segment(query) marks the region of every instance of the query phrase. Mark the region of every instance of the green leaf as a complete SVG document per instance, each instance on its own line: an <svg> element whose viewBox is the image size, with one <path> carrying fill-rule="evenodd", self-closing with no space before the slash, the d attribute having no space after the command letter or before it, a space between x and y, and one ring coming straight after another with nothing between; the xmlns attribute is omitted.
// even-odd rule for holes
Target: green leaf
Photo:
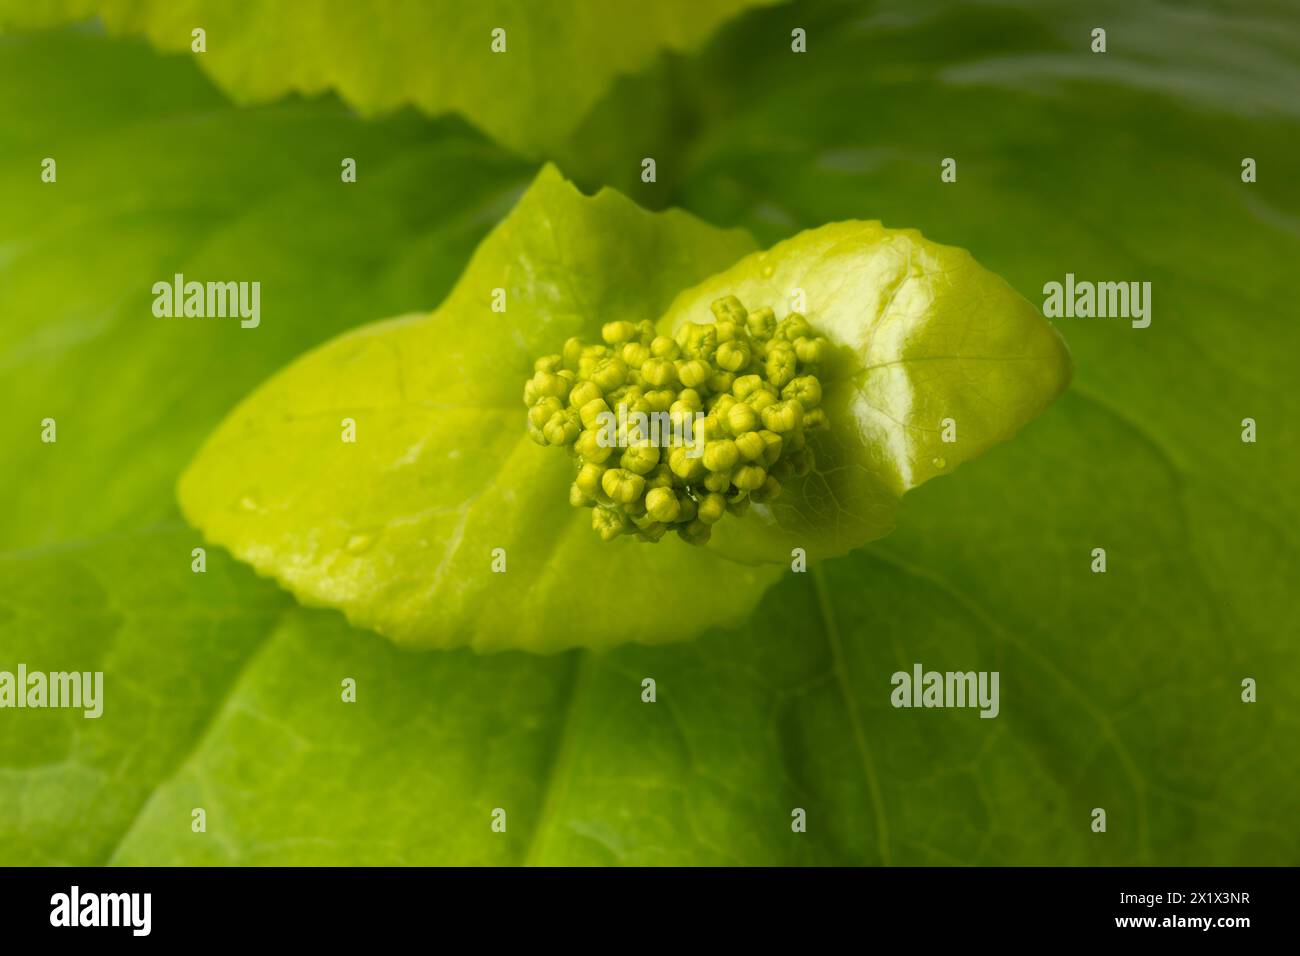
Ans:
<svg viewBox="0 0 1300 956"><path fill-rule="evenodd" d="M948 865L1287 864L1295 862L1294 761L1282 744L1296 730L1293 710L1242 706L1235 677L1250 656L1198 626L1211 609L1178 524L1140 521L1143 507L1104 471L1068 471L1068 493L1089 496L1108 517L1052 510L1044 533L1057 543L1045 554L988 533L1006 519L977 510L1006 478L987 457L970 465L961 482L936 483L917 492L927 516L899 551L871 549L786 578L767 593L750 625L684 645L555 655L446 653L411 655L328 614L293 610L278 619L230 620L205 639L196 621L146 611L157 599L120 560L121 547L72 557L95 570L112 615L125 621L107 669L105 717L99 722L38 714L62 729L39 732L53 759L40 760L29 742L11 744L5 859L71 862L86 850L115 864L328 865L550 864L555 865ZM1016 580L1032 580L1037 564L1069 558L1070 542L1103 527L1119 551L1153 546L1150 574L1187 577L1180 604L1155 607L1162 626L1189 637L1184 657L1172 658L1161 644L1127 648L1105 625L1144 598L1141 577L1097 579L1090 595L1018 594ZM890 707L891 675L918 662L936 669L998 670L1002 678L999 716L985 721L972 709L909 711ZM1059 465L1098 438L1116 439L1088 404L1068 396L1055 415L1072 426L1067 445L1038 427L1004 449L1033 491L1062 481ZM24 573L45 580L12 628L0 623L0 642L28 653L60 632L84 643L87 628L63 623L56 596L69 575L63 567L29 563ZM1173 490L1167 466L1139 435L1129 433L1116 447L1131 473L1158 492ZM265 632L237 670L216 651L241 626ZM204 680L226 690L182 699L185 679L213 659L218 671ZM136 811L79 817L75 793L88 803L105 794ZM177 604L225 600L191 574ZM164 754L147 755L125 734L141 726ZM1006 506L1013 521L1037 517L1027 496ZM1109 811L1108 833L1093 834L1089 814L1098 805ZM1079 627L1099 640L1052 642L1054 632ZM38 823L49 854L39 855L24 824ZM158 719L174 709L204 718L180 724ZM190 830L194 807L207 811L207 833ZM791 832L793 809L807 811L807 833ZM154 663L160 634L171 651L165 667ZM1092 678L1099 660L1115 674L1102 686ZM491 830L495 809L506 810L506 833ZM341 700L345 678L355 680L356 703ZM656 680L656 702L642 700L645 678ZM937 572L934 551L957 550ZM957 501L936 501L951 484Z"/></svg>
<svg viewBox="0 0 1300 956"><path fill-rule="evenodd" d="M513 203L532 171L454 124L430 124L409 115L382 123L364 123L333 101L236 111L186 61L152 56L143 45L69 33L4 41L0 69L0 209L0 315L0 374L0 447L4 448L3 490L8 507L0 529L0 547L28 547L85 539L175 519L174 482L205 436L243 395L300 352L378 314L403 312L442 297L478 240ZM152 284L180 273L191 279L261 281L262 315L258 329L240 329L238 319L154 318ZM339 164L344 156L357 159L358 182L342 183ZM41 420L57 420L58 444L41 443ZM45 156L57 160L57 183L40 180ZM89 94L86 76L114 77Z"/></svg>
<svg viewBox="0 0 1300 956"><path fill-rule="evenodd" d="M370 307L397 312L441 297L480 238L515 199L531 171L457 125L406 117L365 124L333 101L236 111L188 61L158 58L140 44L65 33L0 40L0 334L0 488L7 506L0 522L0 668L105 670L107 707L98 721L68 711L0 710L0 864L103 864L153 788L173 774L292 599L211 548L205 574L191 573L192 550L202 539L181 520L174 499L175 479L205 437L239 397L302 350L360 321ZM260 280L264 288L262 323L249 331L228 320L158 319L151 314L151 284L181 271L193 278ZM359 181L342 185L339 162L344 155L358 159ZM41 182L43 157L57 160L58 182ZM57 421L57 443L39 440L46 416Z"/></svg>
<svg viewBox="0 0 1300 956"><path fill-rule="evenodd" d="M719 522L711 546L739 560L787 561L794 546L818 558L841 555L891 531L901 495L937 475L944 474L1007 438L1054 400L1068 383L1071 363L1063 341L1032 305L997 276L980 267L966 251L929 242L914 230L888 230L876 222L844 222L812 229L747 258L679 297L664 322L672 328L689 321L711 321L709 302L731 293L752 308L775 304L778 316L800 307L817 333L830 339L835 354L826 371L824 401L832 429L811 439L818 465L808 477L786 481L782 495L770 505L755 505L746 520Z"/></svg>
<svg viewBox="0 0 1300 956"><path fill-rule="evenodd" d="M766 242L844 215L911 224L971 250L1031 299L1065 272L1157 280L1151 329L1062 319L1078 366L1073 388L1013 441L910 494L897 531L886 541L778 583L745 625L684 645L553 655L408 654L326 612L307 612L212 549L206 576L187 570L196 536L175 518L170 484L198 443L238 398L298 353L376 314L399 314L441 298L485 229L511 206L521 172L472 138L407 122L361 125L330 104L232 114L186 61L156 61L135 47L77 36L0 43L0 315L0 437L5 456L0 568L0 665L106 668L106 712L99 722L43 711L0 712L0 863L564 863L1293 865L1300 860L1296 615L1297 328L1288 310L1300 183L1284 174L1298 125L1273 109L1295 85L1294 19L1237 4L1231 16L1152 5L1107 6L1114 60L1082 60L1070 81L954 87L953 65L1058 63L1089 29L1095 12L1070 5L837 5L823 1L747 20L682 76L702 139L659 145L684 192L629 185L644 202L679 203L752 228ZM266 262L284 277L258 331L151 320L147 282L184 271L255 277ZM896 711L888 703L890 673L919 661L937 669L1000 669L1002 713L992 721L965 710ZM338 191L337 156L364 142L360 195ZM790 19L809 24L808 59L783 63ZM60 158L59 193L36 178L48 143ZM39 445L39 420L55 401L60 444ZM1239 183L1240 143L1260 160L1260 183ZM959 183L940 186L937 159L958 153ZM1091 575L1089 551L1109 547L1110 571ZM1259 443L1239 441L1245 414L1259 418ZM1240 702L1242 677L1259 680L1258 703ZM1108 833L1089 831L1094 806L1109 810ZM193 807L209 809L207 834L191 832ZM358 703L341 703L340 681L358 680ZM808 810L808 832L790 832L792 808ZM510 814L505 835L489 830L494 807ZM641 703L643 678L657 679L657 703Z"/></svg>
<svg viewBox="0 0 1300 956"><path fill-rule="evenodd" d="M267 582L259 582L247 568L216 552L209 554L205 574L191 573L192 533L175 520L166 528L108 537L89 545L70 545L0 554L0 669L12 673L20 663L35 671L103 671L101 717L87 720L80 709L0 710L0 865L98 865L106 863L152 793L183 764L208 725L229 703L230 688L269 640L293 602Z"/></svg>
<svg viewBox="0 0 1300 956"><path fill-rule="evenodd" d="M354 624L376 630L401 644L424 647L525 648L538 651L689 639L711 625L741 622L778 571L739 566L675 540L662 547L626 539L607 545L591 530L589 511L569 507L572 461L528 439L520 397L536 356L553 352L572 334L593 340L604 322L657 317L676 293L753 248L747 235L712 228L680 213L648 214L612 191L585 199L550 166L477 251L454 291L436 312L362 327L300 359L248 397L208 441L181 481L178 495L186 516L210 538L285 585L306 604L340 607ZM505 312L492 311L493 289L505 290ZM345 419L355 423L355 442L344 440Z"/></svg>
<svg viewBox="0 0 1300 956"><path fill-rule="evenodd" d="M206 30L206 50L194 53L196 62L239 103L264 103L289 93L314 94L331 90L369 117L410 103L432 115L457 111L503 144L533 155L559 146L616 76L641 70L662 51L688 51L696 47L722 23L743 10L777 0L611 0L598 4L572 0L532 3L515 0L397 0L379 5L359 5L351 0L243 0L234 4L220 0L51 0L34 5L27 0L0 0L0 32L73 22L99 16L113 35L142 35L163 51L191 52L195 28ZM494 51L495 30L504 30L504 51Z"/></svg>

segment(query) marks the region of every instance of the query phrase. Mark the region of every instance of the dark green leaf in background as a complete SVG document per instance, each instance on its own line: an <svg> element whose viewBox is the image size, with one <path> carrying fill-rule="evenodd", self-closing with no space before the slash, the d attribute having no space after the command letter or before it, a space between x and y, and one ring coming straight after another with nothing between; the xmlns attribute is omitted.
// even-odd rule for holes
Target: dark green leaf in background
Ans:
<svg viewBox="0 0 1300 956"><path fill-rule="evenodd" d="M0 728L0 861L6 864L104 862L153 787L174 773L289 600L211 548L207 575L191 574L191 552L202 540L181 521L173 495L177 477L202 440L239 397L303 349L363 320L369 308L396 313L439 300L478 240L512 204L533 172L455 124L432 125L408 115L379 124L362 123L334 103L294 104L241 112L231 108L187 62L159 59L141 45L63 33L30 39L0 38L0 440L5 508L0 521L0 668L104 669L107 683L105 716L96 722L62 711L3 711ZM264 283L263 320L256 330L240 330L237 320L163 320L151 316L151 284L181 271L198 278L258 278ZM339 180L342 156L358 160L359 181L345 187ZM41 421L50 416L58 423L58 443L41 443ZM58 183L41 183L41 160L58 161ZM114 83L87 84L86 76L113 77Z"/></svg>
<svg viewBox="0 0 1300 956"><path fill-rule="evenodd" d="M538 3L501 0L388 0L380 4L338 0L32 0L0 0L0 30L57 25L100 17L114 35L144 36L160 50L193 53L197 64L239 103L264 103L291 93L335 92L367 117L412 104L432 116L455 110L498 141L529 155L558 148L615 77L642 69L662 50L691 51L732 15L775 0L542 0ZM195 28L204 29L205 51L193 52Z"/></svg>
<svg viewBox="0 0 1300 956"><path fill-rule="evenodd" d="M327 102L232 114L185 63L156 60L133 45L70 37L0 41L0 301L5 513L0 523L0 666L104 667L110 696L100 722L49 711L0 714L0 862L562 862L1295 864L1300 859L1296 615L1296 329L1288 280L1300 241L1295 161L1298 25L1288 6L989 5L813 3L750 14L692 61L676 60L618 88L588 123L590 171L648 205L682 204L719 225L746 225L765 243L831 219L877 218L968 249L1032 301L1062 276L1153 281L1153 325L1140 331L1116 320L1058 320L1077 362L1073 389L1014 441L909 495L889 540L780 582L747 625L684 645L550 656L405 653L327 613L301 610L213 550L206 577L187 570L196 535L180 528L170 496L174 476L235 400L301 351L363 321L436 303L531 174L452 126L357 123ZM181 265L187 272L284 274L276 300L288 316L254 331L151 319L147 285ZM889 675L918 661L933 669L999 669L1002 712L891 709ZM338 194L337 162L361 137L388 174ZM1081 52L1098 17L1110 25L1107 61ZM38 183L42 156L61 155L58 187ZM634 178L643 155L659 158L657 189ZM39 419L59 417L59 444L39 445ZM317 116L316 136L288 136L286 121ZM810 52L789 54L789 29L805 23ZM209 833L190 832L190 809L208 807ZM1259 160L1260 182L1240 182L1242 156ZM940 183L939 160L958 158L958 182ZM1259 680L1259 703L1240 702L1241 678ZM339 703L339 681L358 680L358 703ZM1108 548L1107 574L1089 572L1092 548ZM1243 417L1259 420L1257 444L1239 441ZM1090 832L1090 811L1108 809L1108 833ZM792 808L808 810L808 833L790 832ZM510 814L506 835L488 829L494 807ZM657 679L658 703L640 702L643 678Z"/></svg>

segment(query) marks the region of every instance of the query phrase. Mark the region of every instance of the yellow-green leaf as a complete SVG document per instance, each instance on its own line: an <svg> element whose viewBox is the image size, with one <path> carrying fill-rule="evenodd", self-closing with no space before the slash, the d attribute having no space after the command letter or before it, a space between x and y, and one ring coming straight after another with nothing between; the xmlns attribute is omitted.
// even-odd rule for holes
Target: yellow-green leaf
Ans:
<svg viewBox="0 0 1300 956"><path fill-rule="evenodd" d="M981 267L967 251L925 240L916 230L885 229L880 223L854 221L814 228L747 258L679 297L663 322L673 328L687 321L712 321L708 303L732 293L749 307L772 306L779 317L801 310L817 332L831 340L833 356L823 377L830 430L809 436L819 464L809 476L789 479L781 496L768 505L755 505L747 520L718 522L711 546L739 560L787 561L796 546L815 559L842 554L890 531L903 493L1004 441L1051 403L1069 383L1071 367L1068 350L1052 326L999 276Z"/></svg>
<svg viewBox="0 0 1300 956"><path fill-rule="evenodd" d="M437 312L368 325L310 352L259 388L216 431L180 481L183 512L213 540L286 586L306 604L341 608L351 621L410 646L545 650L684 640L711 626L742 621L778 571L749 568L676 541L660 546L626 540L607 546L590 529L590 513L568 506L571 461L527 439L521 391L536 355L555 351L568 335L594 337L605 320L654 318L677 292L753 249L746 234L710 227L682 213L649 214L610 190L588 199L548 166L509 216L481 244L455 289ZM494 290L503 290L505 312L493 311Z"/></svg>

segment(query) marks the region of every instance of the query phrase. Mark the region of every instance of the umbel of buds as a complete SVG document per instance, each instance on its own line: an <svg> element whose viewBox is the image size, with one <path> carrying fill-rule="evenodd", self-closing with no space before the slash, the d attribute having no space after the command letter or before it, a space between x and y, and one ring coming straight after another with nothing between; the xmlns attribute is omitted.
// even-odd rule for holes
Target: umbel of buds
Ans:
<svg viewBox="0 0 1300 956"><path fill-rule="evenodd" d="M709 540L712 525L728 514L743 515L751 503L776 499L789 475L805 476L815 465L805 434L828 427L818 370L830 350L825 338L815 335L804 315L791 313L778 322L769 307L749 312L735 296L727 296L712 303L713 322L684 324L674 337L657 335L651 322L614 321L602 327L603 344L585 344L576 337L565 342L562 353L539 358L524 390L529 435L539 444L566 447L577 470L568 498L573 506L592 508L592 526L607 542L625 533L655 543L672 529L688 542L701 544Z"/></svg>

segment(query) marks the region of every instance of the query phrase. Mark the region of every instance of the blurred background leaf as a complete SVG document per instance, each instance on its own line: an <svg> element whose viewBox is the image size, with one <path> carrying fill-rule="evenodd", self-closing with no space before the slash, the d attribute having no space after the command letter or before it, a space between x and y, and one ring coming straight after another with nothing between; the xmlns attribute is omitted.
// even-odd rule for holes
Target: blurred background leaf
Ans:
<svg viewBox="0 0 1300 956"><path fill-rule="evenodd" d="M377 314L428 307L443 296L477 242L513 204L534 172L456 121L432 123L408 113L367 124L332 100L235 110L190 63L149 53L143 44L68 32L0 42L0 432L4 509L0 523L0 668L102 669L107 673L108 717L89 721L70 711L4 711L0 737L0 863L102 863L153 787L172 774L291 599L211 548L207 574L190 573L191 551L202 539L181 520L173 492L181 469L236 400L301 351ZM152 318L150 285L177 272L207 277L261 276L271 306L257 330L240 330L237 320L163 320ZM358 160L358 182L340 183L341 157ZM58 183L41 182L41 160L48 155L58 162ZM37 440L45 416L59 424L56 445Z"/></svg>
<svg viewBox="0 0 1300 956"><path fill-rule="evenodd" d="M187 63L152 58L134 45L67 36L0 43L6 123L0 130L0 296L6 511L0 660L76 668L108 649L110 724L48 712L0 721L3 862L562 862L1294 864L1300 862L1296 612L1296 329L1289 279L1300 241L1295 162L1297 19L1284 5L815 4L747 14L695 58L671 58L617 87L583 125L568 166L657 207L678 202L721 225L744 224L764 243L829 219L878 217L969 249L1032 300L1062 276L1153 282L1153 325L1140 331L1119 320L1059 320L1076 358L1075 387L1014 441L907 496L897 532L885 542L780 583L746 627L678 647L552 657L405 654L325 613L296 610L240 568L193 576L170 496L171 478L233 401L289 358L347 326L437 303L481 233L503 213L530 172L454 124L356 123L328 100L232 115ZM283 287L284 334L189 322L173 327L148 318L147 282L172 269L247 273L241 243L302 278ZM889 674L920 660L928 668L1001 670L1001 716L889 708ZM279 138L285 116L322 113L394 163L390 192L337 194L338 134ZM61 171L57 198L37 178L49 142L107 144L79 178ZM198 174L167 153L213 124ZM249 214L256 221L227 243L176 244ZM43 415L60 416L59 445L36 442ZM1086 54L1089 29L1108 25L1109 54ZM191 835L189 809L211 807L208 838ZM156 528L143 542L63 543ZM359 678L358 704L338 703L342 677ZM165 580L159 562L186 581L141 589L131 578ZM789 53L790 29L807 26L808 54ZM643 155L658 158L659 183L639 182ZM1092 547L1109 549L1108 573L1089 573ZM490 811L509 810L509 834L490 834ZM1259 680L1259 704L1240 702L1241 678ZM659 703L640 703L641 678L657 678ZM789 832L793 807L808 809L808 834ZM1259 161L1260 182L1240 182L1242 157ZM1240 442L1242 418L1258 419L1260 442ZM958 159L958 182L940 183L939 161ZM1088 830L1096 806L1110 815L1105 836ZM142 123L154 102L167 121Z"/></svg>
<svg viewBox="0 0 1300 956"><path fill-rule="evenodd" d="M427 309L443 297L476 243L514 203L534 171L455 122L430 123L408 113L382 123L364 123L331 100L235 110L185 61L151 56L144 46L69 33L3 42L0 79L5 124L0 125L0 316L0 366L6 400L0 434L6 454L4 544L33 547L176 518L172 490L182 467L233 402L302 351L346 329L382 315ZM242 330L237 320L159 320L152 317L152 284L180 272L205 279L256 276L263 285L266 316L257 330ZM57 446L31 441L47 415L60 422ZM359 164L356 184L340 182L343 156ZM58 183L41 182L42 158L57 160ZM87 77L112 76L115 81L87 89Z"/></svg>
<svg viewBox="0 0 1300 956"><path fill-rule="evenodd" d="M112 34L145 36L161 51L190 52L196 27L205 30L205 52L195 53L196 62L238 103L265 103L289 93L312 94L333 91L367 117L410 104L432 115L457 111L498 141L530 156L558 148L615 77L644 68L661 50L691 51L720 24L743 10L778 0L548 0L522 3L515 0L385 0L363 4L345 0L79 0L0 0L0 31L57 25L98 17ZM497 29L504 31L503 44L494 50Z"/></svg>

